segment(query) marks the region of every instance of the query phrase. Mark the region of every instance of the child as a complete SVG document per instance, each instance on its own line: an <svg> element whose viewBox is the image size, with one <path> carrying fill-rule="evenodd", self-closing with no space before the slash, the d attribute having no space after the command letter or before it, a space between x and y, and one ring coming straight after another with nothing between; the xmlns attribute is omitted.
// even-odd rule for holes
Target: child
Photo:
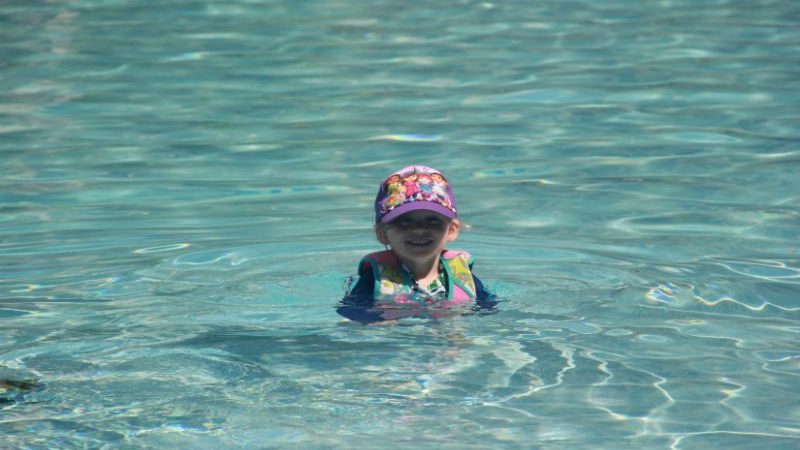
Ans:
<svg viewBox="0 0 800 450"><path fill-rule="evenodd" d="M447 243L455 241L460 229L454 194L445 177L437 170L423 166L408 166L389 176L381 185L375 200L375 234L379 242L387 246L387 250L369 254L363 258L359 266L357 283L350 289L337 310L339 314L356 321L370 323L427 313L432 316L442 315L445 308L469 306L493 307L492 295L486 292L480 280L471 273L472 259L469 253L444 249Z"/></svg>

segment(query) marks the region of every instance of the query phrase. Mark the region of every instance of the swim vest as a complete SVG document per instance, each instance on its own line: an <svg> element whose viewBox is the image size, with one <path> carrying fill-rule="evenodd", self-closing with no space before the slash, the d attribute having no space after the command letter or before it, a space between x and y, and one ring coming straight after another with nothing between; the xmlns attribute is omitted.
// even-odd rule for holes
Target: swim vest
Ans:
<svg viewBox="0 0 800 450"><path fill-rule="evenodd" d="M360 266L360 271L371 270L374 276L374 295L375 299L391 297L395 302L420 304L412 288L413 283L407 270L402 270L400 261L392 251L382 251L369 254L362 259ZM447 300L437 304L444 306L462 305L476 299L476 288L470 268L472 261L471 255L466 252L445 250L440 257L441 267L443 267L447 278Z"/></svg>

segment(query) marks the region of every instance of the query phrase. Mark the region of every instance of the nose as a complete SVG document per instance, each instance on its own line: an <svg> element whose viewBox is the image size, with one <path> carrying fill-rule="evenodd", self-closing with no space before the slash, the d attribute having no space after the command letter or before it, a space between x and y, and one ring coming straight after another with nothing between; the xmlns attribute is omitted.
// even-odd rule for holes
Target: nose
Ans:
<svg viewBox="0 0 800 450"><path fill-rule="evenodd" d="M413 233L420 234L426 233L430 228L427 223L421 222L414 222L411 227L411 230Z"/></svg>

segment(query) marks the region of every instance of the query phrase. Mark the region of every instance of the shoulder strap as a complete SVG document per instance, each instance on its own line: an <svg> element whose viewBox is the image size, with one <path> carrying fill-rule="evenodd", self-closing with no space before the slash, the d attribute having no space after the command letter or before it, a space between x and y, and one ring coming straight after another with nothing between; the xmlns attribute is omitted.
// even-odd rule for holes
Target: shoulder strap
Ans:
<svg viewBox="0 0 800 450"><path fill-rule="evenodd" d="M410 282L407 278L408 276L401 268L398 260L392 251L382 251L369 254L362 259L359 271L372 270L375 282L374 285L374 294L376 297L384 295L395 295L409 289Z"/></svg>
<svg viewBox="0 0 800 450"><path fill-rule="evenodd" d="M460 303L477 298L477 291L471 271L473 260L470 254L466 252L450 250L446 250L442 256L446 263L444 266L448 276L448 288L449 296L455 303Z"/></svg>

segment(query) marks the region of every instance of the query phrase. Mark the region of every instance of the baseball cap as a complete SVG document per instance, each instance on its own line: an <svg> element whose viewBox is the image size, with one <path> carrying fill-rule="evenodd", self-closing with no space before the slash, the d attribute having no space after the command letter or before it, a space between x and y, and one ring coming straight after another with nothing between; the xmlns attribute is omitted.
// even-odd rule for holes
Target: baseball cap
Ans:
<svg viewBox="0 0 800 450"><path fill-rule="evenodd" d="M399 170L388 177L382 182L375 200L375 223L388 223L401 215L411 211L424 210L433 211L451 219L458 217L454 194L448 182L441 172L435 169L420 165L412 165Z"/></svg>

